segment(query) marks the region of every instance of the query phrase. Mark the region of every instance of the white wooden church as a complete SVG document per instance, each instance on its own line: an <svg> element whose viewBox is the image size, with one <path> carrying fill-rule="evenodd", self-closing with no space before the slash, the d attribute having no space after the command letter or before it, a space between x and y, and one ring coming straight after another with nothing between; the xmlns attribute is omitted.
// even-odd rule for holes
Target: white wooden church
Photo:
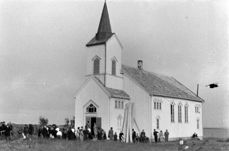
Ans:
<svg viewBox="0 0 229 151"><path fill-rule="evenodd" d="M143 60L138 60L135 66L131 67L122 64L122 55L123 48L116 34L112 32L109 17L107 6L105 1L98 29L98 30L94 37L86 44L88 54L86 60L87 69L86 80L77 92L75 99L75 128L85 126L88 121L92 128L95 122L98 128L99 127L103 128L107 133L112 126L117 135L122 129L125 104L129 102L133 102L135 106L135 120L138 127L134 129L139 133L144 129L147 137L152 138L153 129L165 131L167 128L169 132L169 140L184 137L190 137L194 132L198 134L199 138L203 136L202 116L202 103L205 101L199 97L194 93L174 78L158 74L143 69Z"/></svg>

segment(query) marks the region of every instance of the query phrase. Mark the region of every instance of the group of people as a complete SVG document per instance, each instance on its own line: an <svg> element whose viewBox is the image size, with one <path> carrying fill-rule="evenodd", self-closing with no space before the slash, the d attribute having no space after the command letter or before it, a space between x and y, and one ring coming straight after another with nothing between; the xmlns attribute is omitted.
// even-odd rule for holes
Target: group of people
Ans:
<svg viewBox="0 0 229 151"><path fill-rule="evenodd" d="M155 143L164 141L167 142L168 142L169 134L168 130L166 128L166 130L163 134L163 132L161 129L160 132L156 131L156 130L155 128L153 134Z"/></svg>
<svg viewBox="0 0 229 151"><path fill-rule="evenodd" d="M13 127L11 123L7 123L7 124L3 121L4 122L0 122L0 137L5 137L6 140L11 140L12 131Z"/></svg>
<svg viewBox="0 0 229 151"><path fill-rule="evenodd" d="M83 141L84 140L89 140L94 139L103 140L107 139L106 132L101 128L96 126L96 124L94 124L93 131L87 124L84 129L83 126L77 128L76 132L75 133L76 139L79 140Z"/></svg>

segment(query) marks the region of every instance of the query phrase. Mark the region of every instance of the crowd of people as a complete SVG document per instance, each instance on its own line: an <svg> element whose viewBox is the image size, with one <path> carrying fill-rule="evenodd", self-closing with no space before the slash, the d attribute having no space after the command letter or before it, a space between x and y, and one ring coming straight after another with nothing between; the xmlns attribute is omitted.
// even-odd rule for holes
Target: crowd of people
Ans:
<svg viewBox="0 0 229 151"><path fill-rule="evenodd" d="M116 141L125 142L124 137L124 133L121 131L120 133L114 132L113 128L111 126L110 128L107 134L106 134L105 130L99 127L97 127L96 122L93 127L93 128L90 127L88 123L87 123L84 128L83 126L79 127L75 130L72 126L65 126L61 128L54 124L52 125L47 125L39 126L38 128L31 124L27 125L23 125L25 126L17 132L21 135L23 139L32 139L37 134L38 138L57 139L80 140L78 141L93 140L109 140ZM4 136L6 140L11 140L11 136L13 135L13 127L10 123L0 122L0 136ZM161 129L159 133L155 128L153 132L154 141L155 143L162 142L168 142L169 138L169 133L167 129L166 129L164 133ZM135 143L145 143L149 142L149 138L146 135L144 130L141 131L139 135L134 129L132 129L132 142ZM194 133L191 138L198 138L197 134L195 133Z"/></svg>
<svg viewBox="0 0 229 151"><path fill-rule="evenodd" d="M0 136L4 136L6 140L10 140L12 138L10 136L12 135L12 131L13 127L12 127L11 123L7 123L7 124L3 121L4 122L0 122Z"/></svg>

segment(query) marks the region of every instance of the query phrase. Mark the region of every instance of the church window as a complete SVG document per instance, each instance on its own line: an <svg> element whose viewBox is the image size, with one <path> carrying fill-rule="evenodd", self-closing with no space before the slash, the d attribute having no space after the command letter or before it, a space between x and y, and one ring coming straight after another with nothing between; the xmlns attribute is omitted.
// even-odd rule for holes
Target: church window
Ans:
<svg viewBox="0 0 229 151"><path fill-rule="evenodd" d="M161 110L162 106L162 102L158 101L154 101L154 109L157 110Z"/></svg>
<svg viewBox="0 0 229 151"><path fill-rule="evenodd" d="M116 61L114 60L112 60L112 75L116 75Z"/></svg>
<svg viewBox="0 0 229 151"><path fill-rule="evenodd" d="M185 123L188 123L188 106L187 105L184 107L185 111Z"/></svg>
<svg viewBox="0 0 229 151"><path fill-rule="evenodd" d="M182 105L180 103L178 106L178 122L181 123L182 121Z"/></svg>
<svg viewBox="0 0 229 151"><path fill-rule="evenodd" d="M100 72L100 58L95 58L94 61L94 69L93 73L95 74L99 74Z"/></svg>
<svg viewBox="0 0 229 151"><path fill-rule="evenodd" d="M90 104L86 109L87 113L96 113L96 107L92 104Z"/></svg>
<svg viewBox="0 0 229 151"><path fill-rule="evenodd" d="M170 111L171 115L171 122L175 122L174 111L174 104L171 104L170 107L171 113Z"/></svg>
<svg viewBox="0 0 229 151"><path fill-rule="evenodd" d="M160 123L160 121L158 117L156 120L156 128L159 129L160 127L159 128L160 124L159 121Z"/></svg>
<svg viewBox="0 0 229 151"><path fill-rule="evenodd" d="M121 100L115 100L115 108L118 109L123 109L124 107L124 102Z"/></svg>
<svg viewBox="0 0 229 151"><path fill-rule="evenodd" d="M122 115L119 115L117 118L117 126L120 131L122 127L122 118L123 120Z"/></svg>
<svg viewBox="0 0 229 151"><path fill-rule="evenodd" d="M200 107L199 106L195 106L195 113L200 113Z"/></svg>
<svg viewBox="0 0 229 151"><path fill-rule="evenodd" d="M119 101L115 100L115 108L118 108L118 102Z"/></svg>
<svg viewBox="0 0 229 151"><path fill-rule="evenodd" d="M197 119L197 129L199 129L199 119Z"/></svg>

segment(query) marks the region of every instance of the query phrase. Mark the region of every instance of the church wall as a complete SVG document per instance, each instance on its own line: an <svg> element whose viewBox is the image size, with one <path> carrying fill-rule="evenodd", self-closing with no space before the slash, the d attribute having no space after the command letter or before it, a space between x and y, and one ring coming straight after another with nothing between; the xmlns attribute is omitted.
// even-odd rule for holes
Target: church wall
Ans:
<svg viewBox="0 0 229 151"><path fill-rule="evenodd" d="M126 103L130 101L129 100L125 100L121 99L112 98L110 101L110 127L113 127L114 132L118 133L116 134L118 135L122 129L122 127L124 116L124 108ZM115 101L123 101L123 108L115 108Z"/></svg>
<svg viewBox="0 0 229 151"><path fill-rule="evenodd" d="M169 132L169 138L172 139L176 139L182 137L186 138L186 137L190 138L195 131L199 136L203 136L202 121L202 112L200 108L200 113L195 113L195 106L197 105L201 106L201 103L197 102L189 101L188 100L174 99L162 97L152 97L152 130L155 129L158 131L162 130L164 133L167 128ZM181 102L182 108L182 121L180 124L178 121L178 104L180 104ZM170 106L173 102L175 104L174 108L174 112L175 122L171 123L171 111ZM154 109L154 101L160 101L162 104L161 110L158 110ZM184 107L187 103L188 107L188 121L189 122L185 123L185 111ZM159 118L159 129L157 129L156 124L156 119ZM197 129L197 119L201 120L200 121L199 129Z"/></svg>
<svg viewBox="0 0 229 151"><path fill-rule="evenodd" d="M121 66L122 64L121 60L122 48L119 43L116 37L116 35L114 35L107 41L106 46L106 57L107 55L106 63L107 61L106 68L106 86L109 87L117 89L122 89L123 87L123 85L122 80L123 82L122 75L120 74L121 70ZM115 57L116 63L116 76L112 75L112 59L114 59Z"/></svg>
<svg viewBox="0 0 229 151"><path fill-rule="evenodd" d="M97 56L100 58L101 58L100 63L100 74L95 76L98 78L99 78L101 82L104 82L105 66L105 45L94 45L96 46L87 47L87 63L86 61L87 68L86 75L92 75L93 73L93 59L96 55Z"/></svg>
<svg viewBox="0 0 229 151"><path fill-rule="evenodd" d="M83 86L76 96L75 103L75 126L76 128L80 126L85 126L86 123L85 118L87 116L94 116L101 117L102 119L102 128L108 130L109 116L108 111L109 113L109 106L108 101L109 103L109 98L105 93L93 79L90 79L90 81L84 85ZM96 114L90 114L86 113L86 106L84 106L86 103L90 101L91 100L97 104L98 105L97 112Z"/></svg>
<svg viewBox="0 0 229 151"><path fill-rule="evenodd" d="M152 121L151 114L151 99L148 93L145 91L137 84L135 82L124 74L124 91L126 91L130 96L130 101L133 102L134 102L135 111L134 113L137 124L141 132L144 129L145 132L147 137L151 137L151 126L151 119ZM135 129L138 134L140 134L141 133L136 130L138 129Z"/></svg>

